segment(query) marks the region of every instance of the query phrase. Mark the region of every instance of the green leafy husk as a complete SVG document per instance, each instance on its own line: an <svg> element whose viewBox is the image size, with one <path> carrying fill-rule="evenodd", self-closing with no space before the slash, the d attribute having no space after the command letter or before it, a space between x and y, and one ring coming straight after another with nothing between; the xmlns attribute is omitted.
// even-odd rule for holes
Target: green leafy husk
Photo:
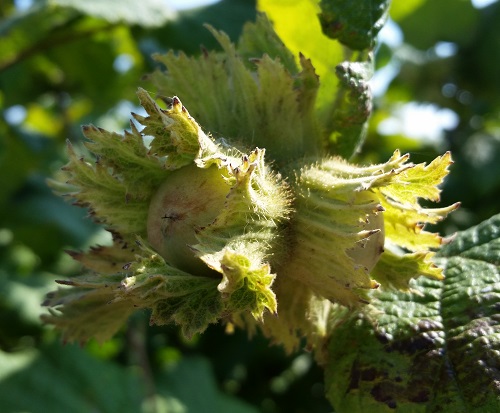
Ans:
<svg viewBox="0 0 500 413"><path fill-rule="evenodd" d="M162 98L169 106L165 110L141 88L137 95L148 116L133 114L134 119L145 127L141 131L131 122L131 131L121 135L90 126L84 127L88 149L96 156L93 163L79 157L70 145L70 163L66 166L68 195L79 205L89 207L92 216L114 234L113 246L95 247L87 253L75 252L71 255L91 271L82 277L60 282L72 287L51 294L45 304L53 308L45 320L60 327L68 340L83 341L92 336L104 341L117 331L130 313L140 308L151 309L151 322L160 325L175 321L187 336L204 331L211 322L233 323L252 332L258 329L291 352L305 340L314 349L329 333L330 318L339 304L354 310L370 302L373 289L382 288L408 290L410 280L422 276L442 280L442 270L432 263L433 250L441 246L440 236L423 231L423 225L440 221L459 205L439 209L421 208L420 200L439 200L439 187L452 161L448 153L428 165L408 163L409 157L396 152L385 164L357 166L327 152L331 149L331 123L324 123L316 108L319 81L311 62L302 55L295 61L262 15L256 23L247 25L237 48L226 35L209 28L222 47L222 52L207 52L196 58L174 53L156 57L167 69L151 75L162 96L177 93L189 102L196 117L213 135L207 133L185 108L178 97ZM360 109L338 103L348 112ZM338 126L344 137L350 126ZM355 128L366 122L366 112ZM266 54L254 56L261 48Z"/></svg>

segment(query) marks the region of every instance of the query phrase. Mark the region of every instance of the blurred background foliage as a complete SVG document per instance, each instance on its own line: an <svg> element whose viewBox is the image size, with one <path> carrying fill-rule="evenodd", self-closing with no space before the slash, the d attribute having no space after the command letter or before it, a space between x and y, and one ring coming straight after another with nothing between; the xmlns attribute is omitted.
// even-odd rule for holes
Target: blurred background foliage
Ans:
<svg viewBox="0 0 500 413"><path fill-rule="evenodd" d="M237 40L244 22L255 19L257 6L254 0L224 0L190 9L186 1L52 0L0 1L0 387L0 411L5 412L118 412L331 412L331 408L324 397L323 375L308 353L286 355L279 347L270 347L262 336L250 340L239 330L228 336L219 325L187 342L175 328L147 327L148 314L136 314L120 334L102 346L92 341L84 346L62 345L56 333L42 326L39 320L45 293L54 288L54 280L78 274L80 268L63 249L81 249L109 241L108 235L86 218L86 212L53 195L45 182L66 163L65 140L81 145L80 124L92 123L117 132L127 127L129 111L139 111L135 91L139 85L154 93L144 76L157 68L150 54L174 49L193 54L218 46L202 24L209 23ZM429 161L446 150L452 151L455 164L443 190L443 206L461 200L463 208L451 215L440 229L445 235L478 223L500 211L500 4L494 1L446 0L393 0L390 20L379 36L375 75L372 82L375 107L364 148L355 160L360 162L385 161L396 148L411 153L413 162Z"/></svg>

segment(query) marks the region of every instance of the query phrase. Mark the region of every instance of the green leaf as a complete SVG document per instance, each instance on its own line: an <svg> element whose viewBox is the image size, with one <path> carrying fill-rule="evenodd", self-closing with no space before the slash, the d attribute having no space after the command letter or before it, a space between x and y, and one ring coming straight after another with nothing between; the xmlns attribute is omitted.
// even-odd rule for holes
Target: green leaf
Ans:
<svg viewBox="0 0 500 413"><path fill-rule="evenodd" d="M295 57L298 64L300 54L310 59L320 80L320 86L315 107L322 111L329 106L336 92L338 80L331 75L335 68L344 58L343 48L339 43L331 40L323 34L317 15L320 11L319 7L312 1L280 0L259 0L258 9L266 14L272 22L276 33Z"/></svg>
<svg viewBox="0 0 500 413"><path fill-rule="evenodd" d="M141 411L141 402L144 392L140 377L129 370L94 359L77 346L67 346L53 345L42 350L44 351L29 350L17 353L8 353L0 352L0 385L2 389L0 393L0 404L3 412L10 413L24 411L34 413L42 413L46 412L61 413L65 412L86 413L93 411L108 413L120 412L127 413L136 413Z"/></svg>
<svg viewBox="0 0 500 413"><path fill-rule="evenodd" d="M210 365L206 359L201 357L192 357L188 358L183 358L181 362L167 369L159 375L157 382L157 387L160 394L165 397L170 398L175 397L183 406L182 412L235 413L257 413L257 409L235 398L226 395L219 391L216 385L214 374Z"/></svg>
<svg viewBox="0 0 500 413"><path fill-rule="evenodd" d="M320 2L321 12L319 16L323 31L328 37L338 39L341 43L354 50L373 49L375 44L375 40L378 33L385 23L387 17L390 0L360 0L356 1L346 0L323 0Z"/></svg>
<svg viewBox="0 0 500 413"><path fill-rule="evenodd" d="M120 25L114 26L107 22L89 17L75 19L75 23L67 27L64 33L53 31L48 38L44 39L42 45L36 45L37 50L48 50L36 55L36 59L47 60L37 63L42 67L49 66L53 72L48 80L50 87L57 90L62 87L78 96L84 94L92 105L94 119L124 99L133 100L135 95L137 80L143 73L143 59L130 30ZM122 73L115 69L116 58L126 56L132 64L129 70Z"/></svg>
<svg viewBox="0 0 500 413"><path fill-rule="evenodd" d="M147 394L143 372L136 368L125 368L111 362L105 362L90 356L85 350L73 345L51 345L43 347L42 351L30 350L14 353L0 352L0 385L2 389L0 393L0 404L3 413L15 413L23 411L34 413L64 413L68 412L83 413L93 412L112 413L155 413L162 412L175 413L196 412L219 413L256 413L257 409L235 398L222 393L218 388L214 374L208 361L201 357L184 358L160 371L155 378L154 394Z"/></svg>
<svg viewBox="0 0 500 413"><path fill-rule="evenodd" d="M0 49L2 53L0 57L0 70L4 69L16 61L18 54L22 51L26 52L30 47L41 39L49 35L52 31L63 28L70 20L74 18L76 13L74 11L65 9L50 9L38 3L37 5L24 14L14 14L0 22Z"/></svg>
<svg viewBox="0 0 500 413"><path fill-rule="evenodd" d="M17 279L12 279L4 270L0 270L0 288L2 292L0 296L0 307L5 314L11 314L15 313L24 324L35 325L39 325L40 321L41 310L40 303L45 295L53 288L54 277L47 274L34 274L27 277L20 277ZM3 334L10 328L15 327L7 324L13 321L12 317L6 317L2 316L0 319L0 324Z"/></svg>
<svg viewBox="0 0 500 413"><path fill-rule="evenodd" d="M129 83L139 75L139 67L142 62L142 58L127 28L112 25L106 21L80 16L78 12L72 8L48 6L46 2L39 2L26 13L14 15L0 23L0 49L3 53L0 57L0 70L3 74L0 84L8 97L7 104L16 104L28 102L34 106L33 99L39 94L53 90L79 91L74 95L80 95L84 89L86 95L91 95L95 105L106 103L103 107L107 109L110 105L110 97L113 104L119 98L123 98L123 89L130 90ZM133 61L135 69L118 75L112 65L117 55L126 53ZM99 62L92 70L88 70L88 62ZM119 90L115 90L115 86L120 85ZM16 100L10 98L13 93Z"/></svg>
<svg viewBox="0 0 500 413"><path fill-rule="evenodd" d="M11 198L15 192L20 190L31 171L33 167L37 165L38 160L33 149L25 139L8 129L2 120L0 124L0 175L6 177L7 175L10 179L4 179L0 188L0 209L7 211L11 206Z"/></svg>
<svg viewBox="0 0 500 413"><path fill-rule="evenodd" d="M442 0L438 1L428 0L421 4L414 12L406 15L398 21L404 33L405 41L420 49L424 50L434 46L436 42L443 41L453 42L461 45L467 45L474 41L474 37L470 34L474 31L479 19L480 13L472 4L470 0Z"/></svg>
<svg viewBox="0 0 500 413"><path fill-rule="evenodd" d="M157 27L161 26L171 19L175 17L175 13L167 5L167 3L158 2L157 0L143 0L139 2L132 0L108 0L104 2L97 0L87 0L83 2L78 0L47 0L48 6L58 6L76 10L84 14L107 20L114 23L123 22L129 24L135 24L147 27Z"/></svg>
<svg viewBox="0 0 500 413"><path fill-rule="evenodd" d="M437 263L444 267L446 278L443 282L421 277L411 285L412 293L380 291L373 294L373 301L362 313L344 318L331 333L326 368L327 395L336 412L427 412L494 413L500 410L500 391L498 387L500 364L500 324L498 315L500 307L500 214L458 235L455 240L441 250Z"/></svg>
<svg viewBox="0 0 500 413"><path fill-rule="evenodd" d="M190 55L196 55L200 53L200 45L210 50L218 45L215 38L208 37L206 29L203 25L208 24L228 34L231 39L236 40L240 35L244 24L250 21L254 21L256 15L255 0L221 0L203 7L198 7L194 9L182 10L178 12L176 19L171 21L162 27L148 32L165 50L171 49L174 50L181 50ZM158 47L151 48L151 52L158 52Z"/></svg>
<svg viewBox="0 0 500 413"><path fill-rule="evenodd" d="M397 22L402 18L412 13L416 9L422 5L426 0L408 0L404 1L395 1L391 3L390 8L390 14L391 18Z"/></svg>

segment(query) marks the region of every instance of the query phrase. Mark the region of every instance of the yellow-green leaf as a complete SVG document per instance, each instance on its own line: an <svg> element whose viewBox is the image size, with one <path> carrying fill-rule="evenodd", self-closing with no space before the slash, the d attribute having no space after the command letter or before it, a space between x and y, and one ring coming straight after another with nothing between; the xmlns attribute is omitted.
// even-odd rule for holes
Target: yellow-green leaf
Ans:
<svg viewBox="0 0 500 413"><path fill-rule="evenodd" d="M320 79L320 86L316 103L316 107L320 109L331 103L337 88L338 81L335 75L335 68L343 59L343 49L339 43L328 38L323 34L318 17L320 10L316 1L308 0L259 0L258 5L259 10L266 13L272 22L278 35L295 56L298 65L300 64L299 57L300 52L307 58L311 60Z"/></svg>
<svg viewBox="0 0 500 413"><path fill-rule="evenodd" d="M428 166L424 163L418 164L394 177L391 185L380 189L384 195L403 204L416 204L419 198L421 198L437 202L440 198L441 191L438 187L449 173L448 167L453 163L451 159L451 153L447 152L442 156L435 158Z"/></svg>

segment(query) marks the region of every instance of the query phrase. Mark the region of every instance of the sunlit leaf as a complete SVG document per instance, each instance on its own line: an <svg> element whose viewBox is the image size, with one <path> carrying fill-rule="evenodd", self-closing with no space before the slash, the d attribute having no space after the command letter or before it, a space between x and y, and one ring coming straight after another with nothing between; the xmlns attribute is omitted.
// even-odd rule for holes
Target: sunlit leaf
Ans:
<svg viewBox="0 0 500 413"><path fill-rule="evenodd" d="M441 250L437 263L444 267L445 281L422 278L411 284L412 294L381 291L373 294L374 300L360 316L351 316L338 325L330 337L326 373L327 394L337 412L425 412L494 413L500 410L500 392L497 384L500 365L500 324L498 315L500 304L500 214L477 226L458 234L455 241Z"/></svg>
<svg viewBox="0 0 500 413"><path fill-rule="evenodd" d="M336 91L338 81L335 76L335 68L344 58L342 46L337 42L326 37L323 33L317 15L320 10L315 1L275 0L262 0L258 2L259 10L265 12L272 22L278 35L295 56L298 62L300 52L311 61L320 79L320 85L316 107L323 110L330 103Z"/></svg>
<svg viewBox="0 0 500 413"><path fill-rule="evenodd" d="M391 18L397 22L400 19L413 12L427 0L407 0L405 1L392 1L390 7L390 14Z"/></svg>

